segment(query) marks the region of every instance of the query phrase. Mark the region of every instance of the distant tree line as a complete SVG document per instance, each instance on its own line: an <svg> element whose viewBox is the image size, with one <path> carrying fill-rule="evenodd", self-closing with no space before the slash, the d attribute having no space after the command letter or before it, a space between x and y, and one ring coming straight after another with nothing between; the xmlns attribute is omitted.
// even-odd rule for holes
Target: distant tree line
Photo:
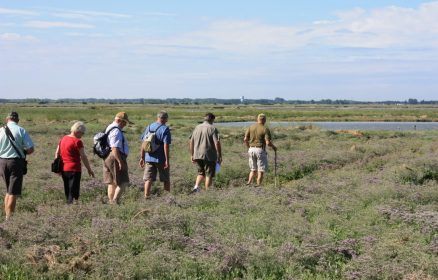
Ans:
<svg viewBox="0 0 438 280"><path fill-rule="evenodd" d="M248 104L261 104L265 105L286 104L317 104L340 105L369 104L381 104L394 105L398 104L402 105L433 104L438 104L438 100L432 101L421 100L421 101L411 98L404 101L365 101L343 100L338 99L334 100L330 99L312 100L287 100L279 97L272 99L228 99L206 98L178 98L156 99L145 98L125 99L126 98L118 99L90 98L76 99L41 99L37 98L17 99L0 99L0 103L27 103L50 104L75 104L79 103L86 104L90 103L93 104L155 104L190 105L213 104L231 105Z"/></svg>

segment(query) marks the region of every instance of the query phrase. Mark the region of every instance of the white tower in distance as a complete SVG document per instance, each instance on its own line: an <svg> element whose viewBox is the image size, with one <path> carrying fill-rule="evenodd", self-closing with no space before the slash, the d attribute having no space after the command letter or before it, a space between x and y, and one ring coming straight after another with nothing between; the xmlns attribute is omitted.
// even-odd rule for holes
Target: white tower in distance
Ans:
<svg viewBox="0 0 438 280"><path fill-rule="evenodd" d="M244 96L241 96L240 101L242 103L244 103L245 99L244 100Z"/></svg>

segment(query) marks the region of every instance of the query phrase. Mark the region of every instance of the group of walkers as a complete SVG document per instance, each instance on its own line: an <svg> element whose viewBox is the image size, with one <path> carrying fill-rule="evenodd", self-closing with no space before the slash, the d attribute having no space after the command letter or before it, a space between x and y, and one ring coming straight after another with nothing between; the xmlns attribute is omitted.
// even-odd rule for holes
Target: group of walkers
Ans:
<svg viewBox="0 0 438 280"><path fill-rule="evenodd" d="M19 117L17 112L12 112L6 116L6 125L0 128L0 175L6 184L5 207L6 220L10 218L15 209L17 197L21 195L23 179L27 169L26 155L34 153L34 145L31 138L24 128L19 126ZM144 169L144 197L148 200L151 196L151 186L158 176L163 185L165 191L170 191L170 145L172 141L170 129L166 124L168 120L168 112L160 111L157 115L157 120L146 127L140 138L142 142L151 139L152 133L155 146L155 150L148 150L142 145L139 162L139 166ZM122 194L129 184L128 166L127 159L129 152L128 142L124 134L123 128L131 123L126 112L118 112L115 117L113 122L107 126L104 132L107 136L106 143L111 151L103 160L103 181L108 187L107 192L109 204L118 204ZM210 187L222 161L222 151L219 132L214 125L215 115L208 112L204 117L203 123L197 125L190 136L189 145L190 154L192 163L197 166L197 174L192 192L198 192L203 181L206 191ZM67 203L71 204L79 199L82 168L81 161L85 166L90 177L95 176L85 152L84 144L81 139L86 132L86 128L83 122L75 122L71 128L70 133L61 138L55 153L55 158L59 157L62 161L62 168L60 172L64 185L64 191ZM266 145L276 151L277 147L273 144L270 130L265 126L266 118L265 114L258 114L257 121L245 131L244 142L248 149L250 172L248 178L247 185L252 185L255 178L256 185L260 186L267 168L267 160Z"/></svg>

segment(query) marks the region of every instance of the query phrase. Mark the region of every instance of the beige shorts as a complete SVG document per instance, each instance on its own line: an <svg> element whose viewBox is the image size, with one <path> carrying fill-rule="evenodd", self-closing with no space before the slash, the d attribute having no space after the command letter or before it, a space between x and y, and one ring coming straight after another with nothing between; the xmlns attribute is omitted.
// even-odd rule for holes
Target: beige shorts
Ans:
<svg viewBox="0 0 438 280"><path fill-rule="evenodd" d="M162 163L145 162L143 181L147 181L151 180L152 182L156 181L157 173L159 173L159 177L161 182L170 182L169 168L165 169L164 168L164 164Z"/></svg>
<svg viewBox="0 0 438 280"><path fill-rule="evenodd" d="M255 147L250 147L248 151L249 159L249 166L251 171L253 171L266 172L268 168L268 164L267 155L266 151L261 148Z"/></svg>
<svg viewBox="0 0 438 280"><path fill-rule="evenodd" d="M124 163L127 169L119 170L118 164L112 152L111 152L108 157L104 160L103 169L103 175L104 183L109 184L115 184L120 187L124 186L128 184L129 184L129 179L127 163L125 155L121 154L121 159Z"/></svg>

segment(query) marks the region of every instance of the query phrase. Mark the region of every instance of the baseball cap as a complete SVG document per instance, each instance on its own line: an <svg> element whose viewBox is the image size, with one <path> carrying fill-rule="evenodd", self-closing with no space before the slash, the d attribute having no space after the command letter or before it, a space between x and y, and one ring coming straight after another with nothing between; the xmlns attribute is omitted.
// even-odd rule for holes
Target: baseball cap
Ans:
<svg viewBox="0 0 438 280"><path fill-rule="evenodd" d="M126 112L120 112L116 114L115 118L118 119L122 120L128 123L132 124L134 123L130 121Z"/></svg>

